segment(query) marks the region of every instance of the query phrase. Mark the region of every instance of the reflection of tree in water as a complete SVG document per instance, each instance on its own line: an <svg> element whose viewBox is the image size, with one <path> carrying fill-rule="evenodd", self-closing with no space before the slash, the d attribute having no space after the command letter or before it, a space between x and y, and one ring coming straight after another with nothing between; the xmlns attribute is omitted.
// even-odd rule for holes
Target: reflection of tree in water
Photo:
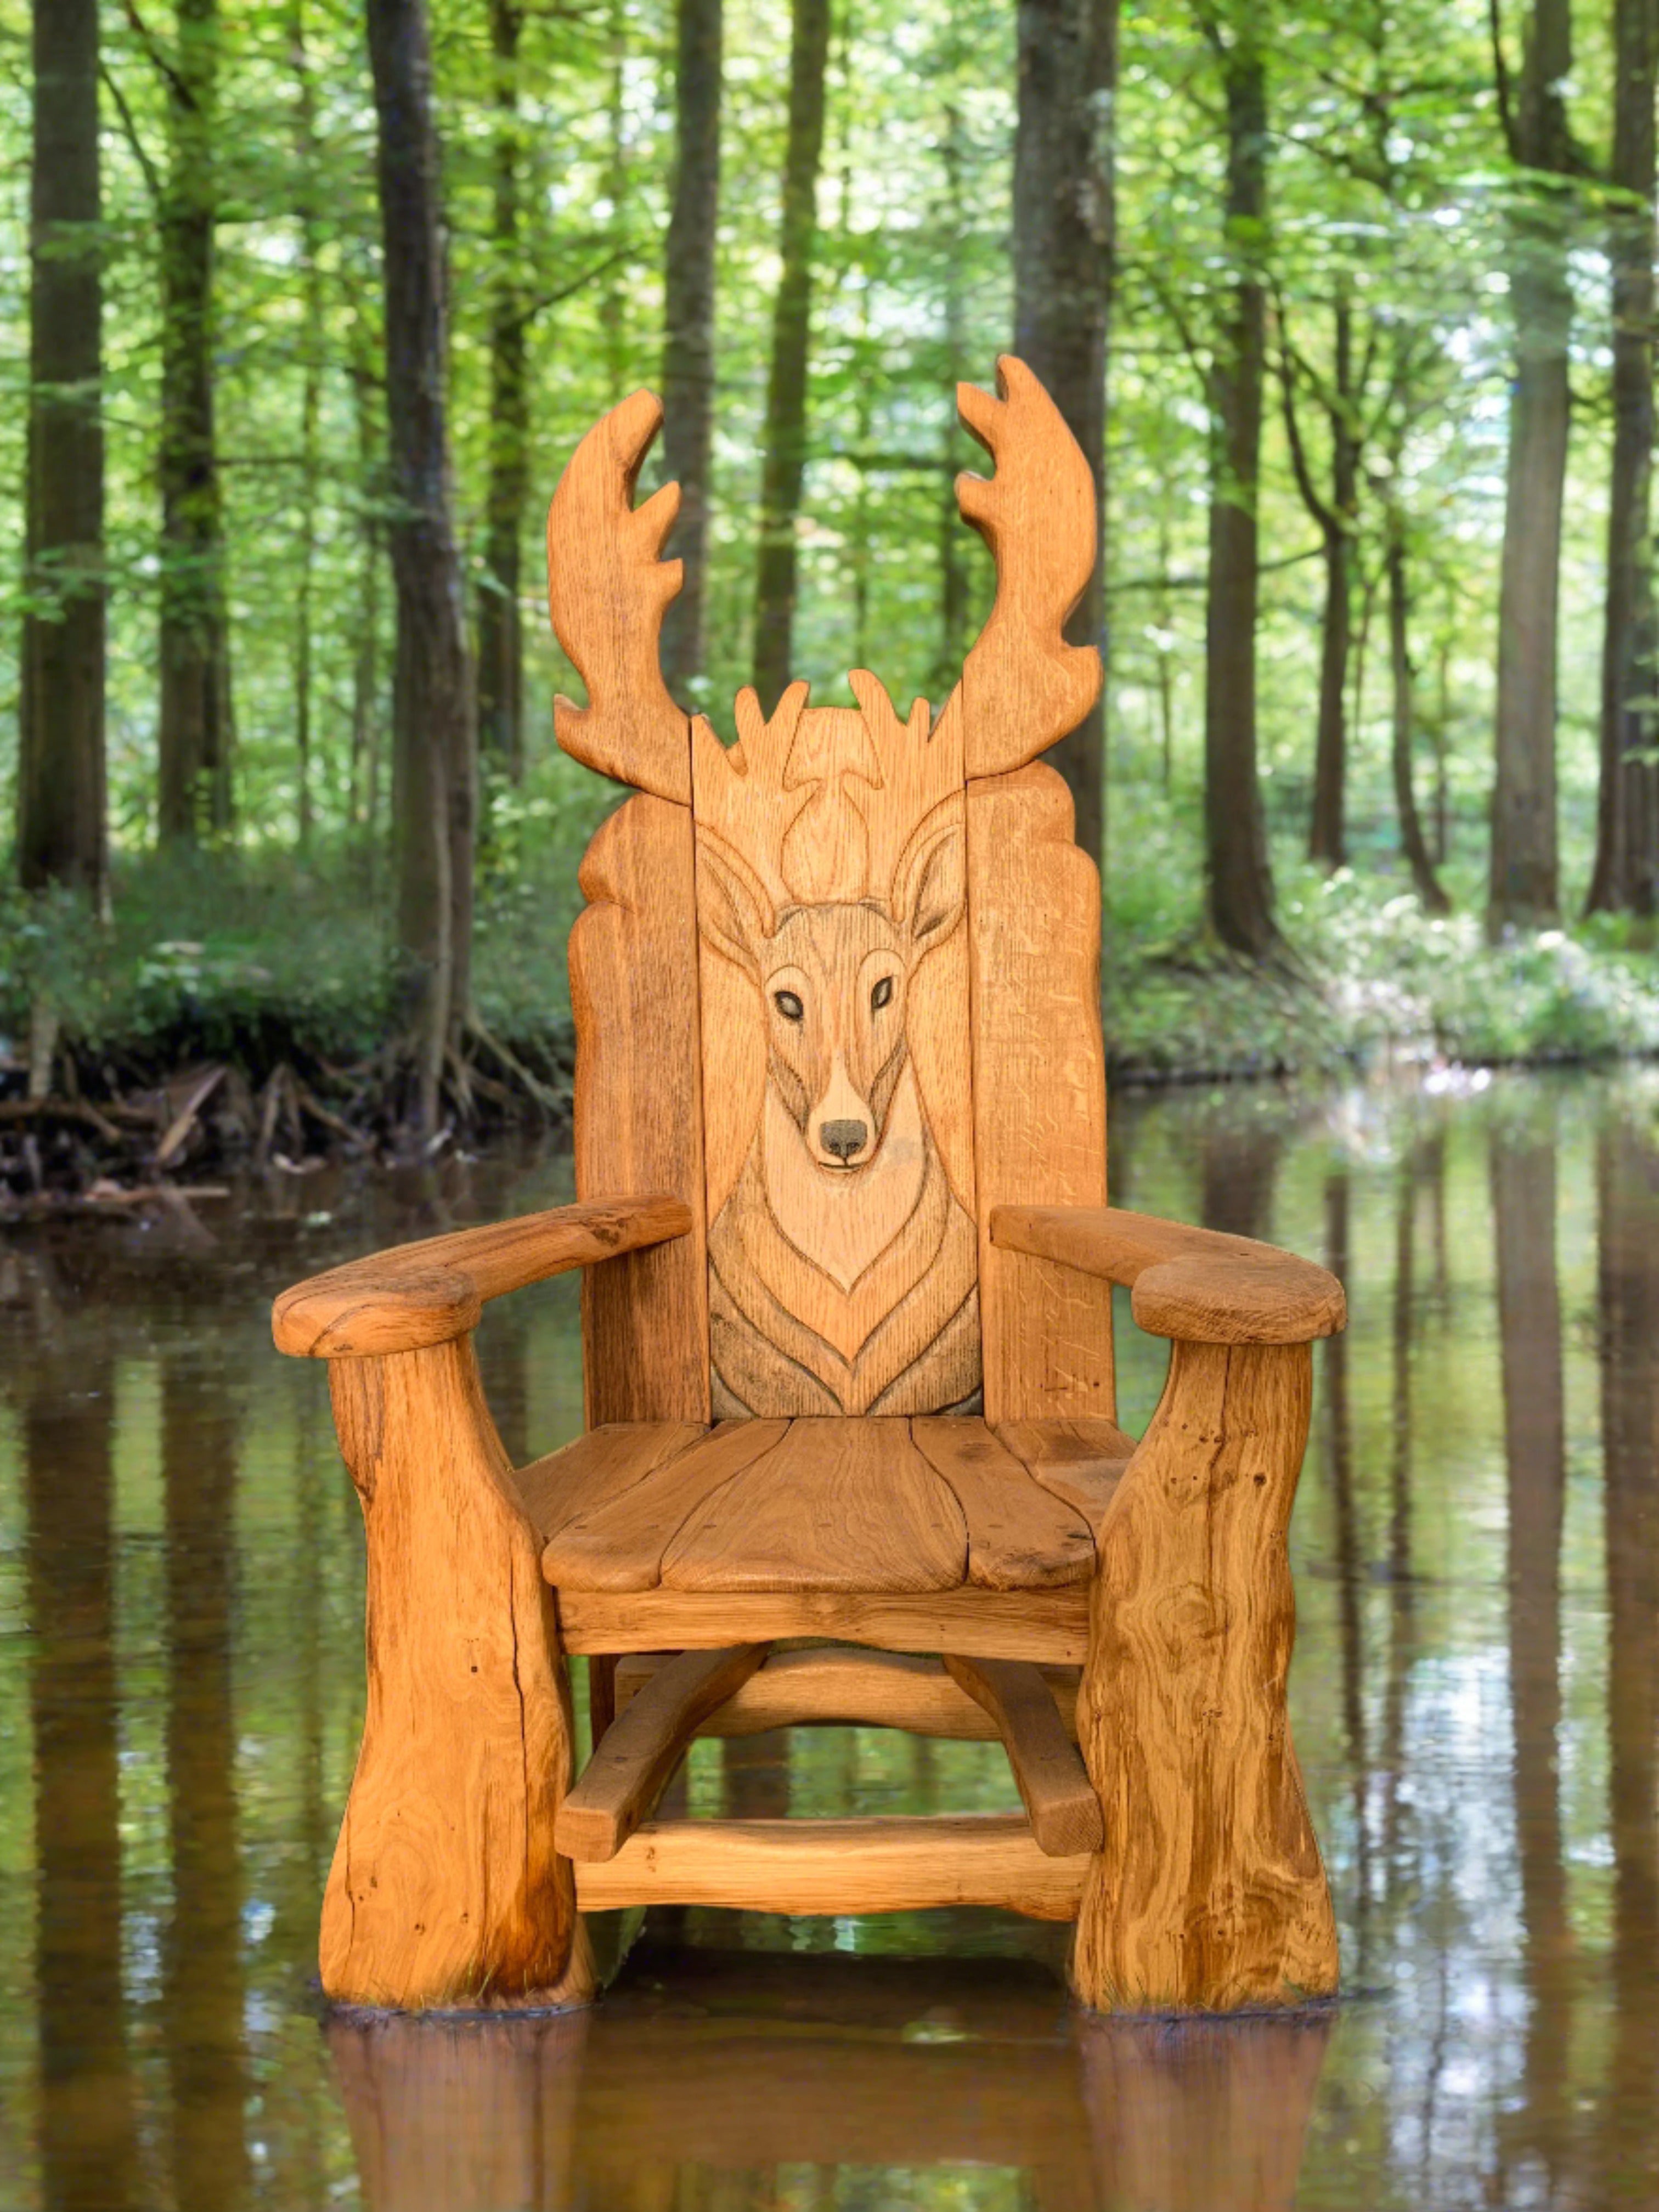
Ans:
<svg viewBox="0 0 1659 2212"><path fill-rule="evenodd" d="M1321 1348L1321 1387L1326 1409L1336 1562L1343 1726L1352 1807L1356 1868L1355 1919L1359 1939L1359 1956L1354 1969L1363 1975L1368 1958L1372 1886L1366 1801L1368 1774L1364 1703L1362 1592L1364 1565L1353 1464L1352 1431L1348 1381L1349 1348L1346 1334L1327 1341ZM1338 1166L1327 1176L1324 1193L1325 1236L1323 1265L1345 1284L1350 1274L1350 1179L1346 1167Z"/></svg>

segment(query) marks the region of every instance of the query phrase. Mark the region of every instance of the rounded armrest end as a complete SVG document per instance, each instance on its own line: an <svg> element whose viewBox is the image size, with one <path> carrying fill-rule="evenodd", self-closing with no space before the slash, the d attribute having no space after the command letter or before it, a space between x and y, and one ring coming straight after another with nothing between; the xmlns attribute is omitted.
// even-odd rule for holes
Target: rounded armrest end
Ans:
<svg viewBox="0 0 1659 2212"><path fill-rule="evenodd" d="M272 1334L276 1350L288 1355L325 1358L366 1357L440 1345L470 1333L481 1318L482 1301L471 1277L454 1267L403 1268L393 1273L368 1261L345 1266L296 1285L276 1297L272 1310Z"/></svg>
<svg viewBox="0 0 1659 2212"><path fill-rule="evenodd" d="M1346 1322L1346 1296L1337 1279L1313 1263L1273 1250L1260 1258L1243 1253L1183 1255L1142 1269L1133 1283L1130 1307L1136 1325L1149 1334L1188 1343L1290 1346L1340 1334Z"/></svg>

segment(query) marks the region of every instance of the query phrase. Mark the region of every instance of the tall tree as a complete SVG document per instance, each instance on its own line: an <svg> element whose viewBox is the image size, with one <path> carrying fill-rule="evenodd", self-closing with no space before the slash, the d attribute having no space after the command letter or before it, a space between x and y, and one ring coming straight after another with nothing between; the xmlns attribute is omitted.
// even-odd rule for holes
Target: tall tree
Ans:
<svg viewBox="0 0 1659 2212"><path fill-rule="evenodd" d="M1572 303L1567 268L1568 184L1580 166L1570 130L1564 92L1572 70L1571 0L1531 0L1526 22L1522 70L1512 98L1500 39L1493 40L1501 111L1511 158L1527 173L1516 180L1510 229L1510 289L1515 325L1516 371L1512 385L1499 605L1489 915L1492 927L1551 921L1559 905L1555 743L1560 544L1571 404L1568 359Z"/></svg>
<svg viewBox="0 0 1659 2212"><path fill-rule="evenodd" d="M823 135L825 76L830 25L830 0L793 0L788 118L780 236L781 275L775 307L764 430L753 660L754 679L764 710L769 714L792 677L793 620L797 587L796 526L805 461L812 270L817 233L817 191Z"/></svg>
<svg viewBox="0 0 1659 2212"><path fill-rule="evenodd" d="M313 610L320 481L320 423L325 341L323 272L319 258L319 223L315 79L307 43L305 0L291 0L289 20L290 50L295 80L295 131L300 182L296 209L301 243L303 349L301 435L300 573L295 605L295 715L297 763L299 840L302 850L308 845L313 824Z"/></svg>
<svg viewBox="0 0 1659 2212"><path fill-rule="evenodd" d="M234 732L225 576L225 534L215 422L215 255L217 205L216 112L222 26L217 0L178 0L176 33L170 54L149 41L167 93L169 161L159 202L159 237L162 298L162 359L160 470L162 507L160 641L159 828L163 841L192 842L204 831L222 831L231 825Z"/></svg>
<svg viewBox="0 0 1659 2212"><path fill-rule="evenodd" d="M17 850L20 880L29 890L61 881L103 899L106 872L104 458L101 414L100 182L99 153L99 32L97 0L34 0L33 20L33 135L30 199L30 355L25 537L27 597L21 647Z"/></svg>
<svg viewBox="0 0 1659 2212"><path fill-rule="evenodd" d="M1254 958L1268 955L1279 943L1257 762L1255 659L1259 609L1258 502L1266 342L1266 298L1262 264L1267 210L1267 100L1266 52L1259 0L1241 0L1225 13L1200 0L1203 26L1218 62L1224 101L1226 157L1224 240L1231 266L1209 375L1212 456L1208 543L1205 722L1206 874L1209 921L1224 945Z"/></svg>
<svg viewBox="0 0 1659 2212"><path fill-rule="evenodd" d="M516 781L524 769L523 645L520 606L522 530L529 484L529 393L526 348L530 309L522 280L521 176L523 153L519 52L525 14L522 0L488 0L494 76L493 208L489 341L490 374L485 569L478 599L477 735L482 750Z"/></svg>
<svg viewBox="0 0 1659 2212"><path fill-rule="evenodd" d="M661 665L670 695L684 702L690 685L702 673L711 443L714 383L715 246L720 185L722 65L722 0L678 0L675 100L677 149L671 212L665 249L664 465L665 475L681 484L681 508L671 550L684 562L683 589L666 611L662 631Z"/></svg>
<svg viewBox="0 0 1659 2212"><path fill-rule="evenodd" d="M1104 558L1106 358L1114 228L1112 118L1117 69L1118 0L1019 0L1018 10L1018 103L1013 183L1015 351L1042 380L1091 464L1095 478L1097 552L1094 573L1066 632L1073 643L1105 647ZM1103 854L1105 770L1103 693L1083 722L1048 755L1066 778L1075 802L1078 842L1099 864Z"/></svg>
<svg viewBox="0 0 1659 2212"><path fill-rule="evenodd" d="M1391 682L1391 766L1402 849L1418 895L1428 914L1441 916L1450 912L1450 903L1438 879L1424 833L1415 794L1413 765L1414 728L1414 672L1410 653L1410 605L1406 519L1398 495L1402 455L1395 451L1384 493L1385 564Z"/></svg>
<svg viewBox="0 0 1659 2212"><path fill-rule="evenodd" d="M477 743L460 563L453 528L446 405L447 337L439 149L433 121L430 41L425 0L368 0L368 27L378 124L378 169L383 243L386 397L390 433L389 543L396 593L396 662L393 697L395 822L398 865L398 935L410 976L411 1025L419 1059L418 1121L428 1131L435 1127L445 1054L469 1007Z"/></svg>
<svg viewBox="0 0 1659 2212"><path fill-rule="evenodd" d="M1652 755L1659 725L1655 702L1656 644L1650 539L1650 494L1654 436L1656 95L1659 89L1659 15L1650 0L1614 0L1613 149L1610 181L1617 196L1609 229L1613 323L1613 434L1600 720L1600 774L1595 854L1588 910L1653 914L1659 906L1659 797Z"/></svg>

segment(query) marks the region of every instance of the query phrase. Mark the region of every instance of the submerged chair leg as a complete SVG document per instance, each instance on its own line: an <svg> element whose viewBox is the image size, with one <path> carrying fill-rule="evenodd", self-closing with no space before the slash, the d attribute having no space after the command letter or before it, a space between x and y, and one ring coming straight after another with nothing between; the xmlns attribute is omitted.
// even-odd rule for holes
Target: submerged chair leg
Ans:
<svg viewBox="0 0 1659 2212"><path fill-rule="evenodd" d="M576 1908L571 1867L555 1854L554 1822L572 1767L572 1706L550 1594L540 1573L539 1543L513 1491L510 1468L485 1407L470 1338L420 1349L331 1362L331 1386L341 1447L362 1502L368 1536L368 1699L362 1744L325 1897L319 1955L324 1990L337 2002L406 2008L586 2002L594 1990L592 1962Z"/></svg>
<svg viewBox="0 0 1659 2212"><path fill-rule="evenodd" d="M1295 1628L1286 1533L1308 1430L1311 1372L1309 1346L1175 1344L1164 1397L1103 1521L1079 1714L1079 1742L1102 1803L1105 1841L1086 1881L1073 1954L1073 1984L1079 2000L1099 2011L1228 2010L1295 2003L1335 1990L1338 1947L1328 1887L1289 1732L1285 1692Z"/></svg>

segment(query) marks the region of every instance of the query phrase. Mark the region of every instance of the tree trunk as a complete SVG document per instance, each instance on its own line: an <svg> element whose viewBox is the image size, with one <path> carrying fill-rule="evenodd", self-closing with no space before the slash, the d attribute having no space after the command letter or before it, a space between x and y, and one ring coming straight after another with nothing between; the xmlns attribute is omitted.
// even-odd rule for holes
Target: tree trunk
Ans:
<svg viewBox="0 0 1659 2212"><path fill-rule="evenodd" d="M1609 234L1613 336L1612 380L1613 424L1601 703L1601 757L1596 850L1587 910L1653 914L1659 904L1659 812L1651 752L1659 728L1655 706L1656 642L1650 530L1654 412L1655 102L1659 83L1659 24L1651 0L1615 0L1614 142L1611 183L1629 198L1616 208Z"/></svg>
<svg viewBox="0 0 1659 2212"><path fill-rule="evenodd" d="M1331 871L1346 865L1346 690L1352 629L1349 543L1358 504L1358 444L1352 419L1352 308L1344 299L1334 307L1334 404L1328 411L1332 447L1330 520L1337 526L1322 529L1325 578L1313 801L1309 845L1309 859Z"/></svg>
<svg viewBox="0 0 1659 2212"><path fill-rule="evenodd" d="M214 273L216 195L215 151L216 81L221 26L218 0L179 0L174 52L165 76L168 100L169 164L160 209L160 252L162 286L162 376L160 467L162 508L160 643L159 831L163 842L194 842L203 832L222 833L231 826L234 729L225 588L225 540L216 439L214 378Z"/></svg>
<svg viewBox="0 0 1659 2212"><path fill-rule="evenodd" d="M1489 921L1493 930L1553 920L1559 906L1555 743L1559 555L1570 411L1568 350L1571 312L1561 188L1530 190L1512 225L1510 289L1516 322L1516 370L1512 388L1505 515L1501 566ZM1533 0L1513 133L1515 158L1530 170L1568 177L1575 166L1560 88L1571 70L1571 0Z"/></svg>
<svg viewBox="0 0 1659 2212"><path fill-rule="evenodd" d="M722 0L678 0L676 88L677 160L665 258L664 465L665 477L680 483L682 507L669 550L684 562L683 589L666 611L661 635L661 666L670 695L684 704L703 669L706 571L714 381L715 245L720 181L722 69Z"/></svg>
<svg viewBox="0 0 1659 2212"><path fill-rule="evenodd" d="M793 0L788 124L780 241L781 270L775 304L763 443L754 653L755 682L763 709L769 714L792 677L793 634L797 580L795 533L805 459L811 276L817 226L816 196L823 132L825 73L830 22L830 0Z"/></svg>
<svg viewBox="0 0 1659 2212"><path fill-rule="evenodd" d="M1089 461L1095 477L1097 551L1094 571L1065 634L1073 643L1106 648L1103 547L1107 340L1114 238L1113 107L1117 65L1119 0L1018 0L1018 88L1013 184L1015 351L1042 380ZM1103 697L1047 757L1065 777L1075 799L1077 842L1099 866L1104 848L1105 754Z"/></svg>
<svg viewBox="0 0 1659 2212"><path fill-rule="evenodd" d="M320 407L325 345L323 278L318 253L316 99L314 81L307 46L304 0L292 0L289 28L297 93L296 137L301 174L298 210L301 233L304 323L304 354L301 435L301 559L295 610L295 706L297 764L299 843L302 851L309 845L313 817L313 608L319 486Z"/></svg>
<svg viewBox="0 0 1659 2212"><path fill-rule="evenodd" d="M598 316L605 351L610 398L614 405L628 391L628 262L623 257L628 229L628 170L625 102L628 24L625 0L611 0L609 21L608 158L601 189L609 210L608 226L615 252L604 274Z"/></svg>
<svg viewBox="0 0 1659 2212"><path fill-rule="evenodd" d="M26 526L27 597L21 644L17 847L19 878L27 890L60 882L83 890L100 906L106 891L104 471L101 416L98 10L95 0L34 0L33 30L33 100L30 213L31 316Z"/></svg>
<svg viewBox="0 0 1659 2212"><path fill-rule="evenodd" d="M1422 829L1416 802L1413 776L1413 673L1409 653L1409 609L1403 519L1390 507L1387 556L1388 614L1392 683L1391 764L1402 847L1418 895L1428 914L1441 916L1450 912L1450 903L1438 881Z"/></svg>
<svg viewBox="0 0 1659 2212"><path fill-rule="evenodd" d="M1257 768L1255 654L1259 574L1257 505L1265 356L1265 293L1259 264L1267 210L1267 103L1265 58L1254 22L1247 20L1221 55L1227 122L1226 234L1236 265L1210 375L1212 451L1207 580L1206 704L1206 854L1209 920L1223 945L1249 957L1265 957L1279 942L1273 912L1273 896Z"/></svg>
<svg viewBox="0 0 1659 2212"><path fill-rule="evenodd" d="M522 521L528 492L529 393L526 356L528 307L521 279L520 197L521 126L519 103L519 45L524 14L521 0L489 0L489 23L495 70L494 199L489 341L491 386L485 573L478 601L477 738L482 752L515 782L524 772L523 647L520 601Z"/></svg>
<svg viewBox="0 0 1659 2212"><path fill-rule="evenodd" d="M472 693L467 659L461 568L453 527L445 401L447 343L438 146L432 119L430 51L425 0L368 0L368 27L375 93L384 256L386 383L390 438L390 544L398 611L393 715L399 943L410 970L411 1019L420 1059L419 1121L428 1132L435 1127L444 1053L468 1007L476 767Z"/></svg>

